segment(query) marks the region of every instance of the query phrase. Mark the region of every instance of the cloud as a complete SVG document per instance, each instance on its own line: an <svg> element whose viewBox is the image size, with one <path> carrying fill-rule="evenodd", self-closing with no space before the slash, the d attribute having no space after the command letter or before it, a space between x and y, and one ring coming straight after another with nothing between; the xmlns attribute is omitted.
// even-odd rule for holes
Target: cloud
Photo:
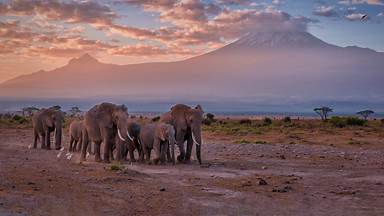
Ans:
<svg viewBox="0 0 384 216"><path fill-rule="evenodd" d="M57 20L66 22L71 23L88 23L109 24L118 16L106 5L101 5L94 1L70 1L66 2L55 0L30 0L26 1L22 0L12 0L5 8L0 6L0 12L2 9L2 13L7 15L22 16L41 16L51 20Z"/></svg>
<svg viewBox="0 0 384 216"><path fill-rule="evenodd" d="M377 16L382 17L384 17L384 12L382 12L377 15Z"/></svg>
<svg viewBox="0 0 384 216"><path fill-rule="evenodd" d="M341 0L337 3L345 5L357 4L361 4L378 5L384 5L384 0Z"/></svg>
<svg viewBox="0 0 384 216"><path fill-rule="evenodd" d="M314 15L326 17L338 17L338 13L336 11L334 6L320 6L316 8L313 12Z"/></svg>
<svg viewBox="0 0 384 216"><path fill-rule="evenodd" d="M133 56L142 56L146 57L153 56L174 55L195 55L198 53L197 52L190 49L181 49L176 47L172 48L166 48L159 46L148 45L142 44L137 44L135 45L128 45L109 50L109 53L114 55Z"/></svg>
<svg viewBox="0 0 384 216"><path fill-rule="evenodd" d="M356 13L352 13L347 15L346 14L345 18L350 21L358 21L362 19L362 17L366 14Z"/></svg>
<svg viewBox="0 0 384 216"><path fill-rule="evenodd" d="M12 0L5 4L0 4L0 11L4 16L15 17L23 23L17 23L15 27L8 23L8 27L0 32L0 38L6 38L14 42L18 37L20 44L14 49L34 56L39 50L45 55L61 57L79 53L83 50L89 52L107 52L111 54L132 56L136 56L140 54L149 56L184 55L200 54L222 46L246 33L256 31L306 31L309 23L314 23L318 21L302 17L294 17L271 6L261 3L256 7L231 7L227 5L252 5L255 1L241 0L217 0L213 1L191 0L125 0L113 1L118 3L141 8L146 12L156 13L159 20L163 25L157 28L133 27L119 22L120 16L109 5L100 3L104 1L81 1L69 0L65 1L53 0ZM89 27L105 33L106 38L101 41L89 39L83 33L87 32ZM118 48L115 42L111 42L111 38L116 36L115 34L135 40L136 44L132 45L125 45L122 41ZM273 4L280 4L282 1L274 1ZM22 19L17 17L28 17L28 19ZM84 23L89 26L80 25Z"/></svg>

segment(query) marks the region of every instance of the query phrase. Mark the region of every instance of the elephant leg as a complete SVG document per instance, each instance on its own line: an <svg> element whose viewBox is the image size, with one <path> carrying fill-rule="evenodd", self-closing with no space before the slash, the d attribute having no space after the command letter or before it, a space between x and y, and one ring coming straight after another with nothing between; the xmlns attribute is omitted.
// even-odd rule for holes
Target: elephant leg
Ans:
<svg viewBox="0 0 384 216"><path fill-rule="evenodd" d="M172 162L171 154L169 144L168 147L166 150L167 158L168 162Z"/></svg>
<svg viewBox="0 0 384 216"><path fill-rule="evenodd" d="M202 164L201 155L201 145L196 145L196 154L198 161L200 165Z"/></svg>
<svg viewBox="0 0 384 216"><path fill-rule="evenodd" d="M160 160L161 164L165 164L166 160L166 156L168 151L167 152L168 148L168 142L164 142L164 144L159 147L161 148L160 155Z"/></svg>
<svg viewBox="0 0 384 216"><path fill-rule="evenodd" d="M134 142L136 141L131 141L133 142L128 143L127 147L128 147L127 149L129 153L131 163L132 162L136 162L135 156L134 154L135 144Z"/></svg>
<svg viewBox="0 0 384 216"><path fill-rule="evenodd" d="M150 155L151 149L147 148L148 147L143 146L143 160L145 155L145 159L146 163L151 164L150 157Z"/></svg>
<svg viewBox="0 0 384 216"><path fill-rule="evenodd" d="M90 154L94 155L95 153L95 147L93 143L91 142L90 142L88 147L87 150L89 153ZM93 146L93 152L92 149L92 144Z"/></svg>
<svg viewBox="0 0 384 216"><path fill-rule="evenodd" d="M104 156L103 161L106 163L110 163L110 154L112 150L112 146L113 144L109 138L108 136L108 138L104 138Z"/></svg>
<svg viewBox="0 0 384 216"><path fill-rule="evenodd" d="M77 150L76 148L75 151L79 151L77 152L81 151L82 147L82 135L79 139Z"/></svg>
<svg viewBox="0 0 384 216"><path fill-rule="evenodd" d="M34 141L33 148L37 148L37 142L39 138L39 136L37 132L35 130L34 133Z"/></svg>
<svg viewBox="0 0 384 216"><path fill-rule="evenodd" d="M177 139L177 144L179 148L180 153L178 157L177 158L178 161L180 162L184 161L185 156L184 141L184 136L180 136L180 137L178 136L179 139Z"/></svg>
<svg viewBox="0 0 384 216"><path fill-rule="evenodd" d="M94 144L95 160L97 162L101 162L102 160L101 161L100 149L101 141L96 141L92 143ZM109 152L108 150L107 152Z"/></svg>
<svg viewBox="0 0 384 216"><path fill-rule="evenodd" d="M153 160L154 164L158 164L159 161L161 156L161 144L160 140L155 138L153 145L153 148L155 156Z"/></svg>
<svg viewBox="0 0 384 216"><path fill-rule="evenodd" d="M73 145L75 141L73 137L71 136L70 140L69 151L72 152L73 150Z"/></svg>
<svg viewBox="0 0 384 216"><path fill-rule="evenodd" d="M50 133L49 129L46 133L46 149L49 150L51 149L51 142L50 137Z"/></svg>
<svg viewBox="0 0 384 216"><path fill-rule="evenodd" d="M41 148L44 149L46 148L46 136L44 132L42 135L41 133L41 139L42 137L41 142Z"/></svg>
<svg viewBox="0 0 384 216"><path fill-rule="evenodd" d="M86 159L86 154L89 143L88 136L86 132L85 131L82 135L83 139L82 137L81 156L80 161L85 161Z"/></svg>
<svg viewBox="0 0 384 216"><path fill-rule="evenodd" d="M185 158L185 162L188 163L190 162L191 154L192 153L193 141L191 134L188 134L187 145L187 149Z"/></svg>
<svg viewBox="0 0 384 216"><path fill-rule="evenodd" d="M79 143L79 140L78 139L74 141L74 144L72 150L74 152L76 152L77 147Z"/></svg>

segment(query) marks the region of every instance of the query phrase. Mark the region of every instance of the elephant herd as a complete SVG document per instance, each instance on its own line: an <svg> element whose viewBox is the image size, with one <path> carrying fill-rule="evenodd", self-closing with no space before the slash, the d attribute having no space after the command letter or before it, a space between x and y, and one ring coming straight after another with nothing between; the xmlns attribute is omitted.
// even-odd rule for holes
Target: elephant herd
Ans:
<svg viewBox="0 0 384 216"><path fill-rule="evenodd" d="M189 163L191 159L192 146L196 144L196 158L201 165L201 150L202 138L201 129L204 112L199 104L194 108L181 104L174 105L169 111L161 115L159 122L144 124L140 124L129 117L127 108L123 105L117 105L110 103L102 103L91 108L85 115L83 120L76 120L71 123L69 129L70 135L69 152L81 151L80 161L85 161L90 154L94 153L95 161L109 163L114 157L113 153L116 149L116 159L119 161L127 159L128 153L131 162L136 162L134 151L138 150L139 160L143 162L158 164L159 162L163 164L167 161L175 164L175 145L177 145L180 153L177 157L178 162ZM37 148L37 141L41 138L41 148L50 150L51 146L50 134L55 131L55 147L57 150L61 149L62 127L64 116L61 111L52 109L43 109L33 115L32 119L34 134L34 143L33 147ZM100 150L103 143L103 159ZM151 160L151 153L153 149L154 155ZM91 146L93 146L93 152Z"/></svg>

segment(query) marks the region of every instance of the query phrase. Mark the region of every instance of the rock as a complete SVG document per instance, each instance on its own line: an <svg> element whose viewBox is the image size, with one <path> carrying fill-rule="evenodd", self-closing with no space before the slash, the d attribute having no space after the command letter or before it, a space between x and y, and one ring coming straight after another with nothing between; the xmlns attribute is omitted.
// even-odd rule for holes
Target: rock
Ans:
<svg viewBox="0 0 384 216"><path fill-rule="evenodd" d="M280 155L280 158L284 160L287 158L283 155Z"/></svg>
<svg viewBox="0 0 384 216"><path fill-rule="evenodd" d="M35 183L33 182L28 182L27 185L35 185Z"/></svg>
<svg viewBox="0 0 384 216"><path fill-rule="evenodd" d="M249 180L244 180L241 182L241 186L243 187L247 187L252 186L252 182Z"/></svg>
<svg viewBox="0 0 384 216"><path fill-rule="evenodd" d="M262 169L265 170L269 167L263 166L262 165Z"/></svg>
<svg viewBox="0 0 384 216"><path fill-rule="evenodd" d="M283 187L274 188L272 191L273 192L284 193L288 192L292 190L292 187L290 186L285 186Z"/></svg>
<svg viewBox="0 0 384 216"><path fill-rule="evenodd" d="M267 185L268 184L264 179L260 178L259 181L259 185Z"/></svg>
<svg viewBox="0 0 384 216"><path fill-rule="evenodd" d="M203 164L199 166L202 168L208 168L212 165L208 163L207 164Z"/></svg>
<svg viewBox="0 0 384 216"><path fill-rule="evenodd" d="M165 188L161 188L160 191L162 192L167 190Z"/></svg>

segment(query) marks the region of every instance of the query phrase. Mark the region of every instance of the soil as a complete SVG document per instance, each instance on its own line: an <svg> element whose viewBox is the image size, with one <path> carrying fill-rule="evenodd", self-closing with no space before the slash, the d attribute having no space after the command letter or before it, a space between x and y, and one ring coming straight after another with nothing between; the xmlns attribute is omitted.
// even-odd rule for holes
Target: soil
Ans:
<svg viewBox="0 0 384 216"><path fill-rule="evenodd" d="M78 152L69 160L64 156L66 152L58 159L59 150L28 149L33 140L31 129L0 129L0 215L384 215L384 150L380 147L370 148L366 146L299 144L280 143L268 144L230 144L217 137L207 135L206 142L202 148L204 164L200 166L194 160L191 164L161 165L147 165L127 162L120 165L93 162L93 155L85 162L80 164ZM62 142L67 145L67 135Z"/></svg>

